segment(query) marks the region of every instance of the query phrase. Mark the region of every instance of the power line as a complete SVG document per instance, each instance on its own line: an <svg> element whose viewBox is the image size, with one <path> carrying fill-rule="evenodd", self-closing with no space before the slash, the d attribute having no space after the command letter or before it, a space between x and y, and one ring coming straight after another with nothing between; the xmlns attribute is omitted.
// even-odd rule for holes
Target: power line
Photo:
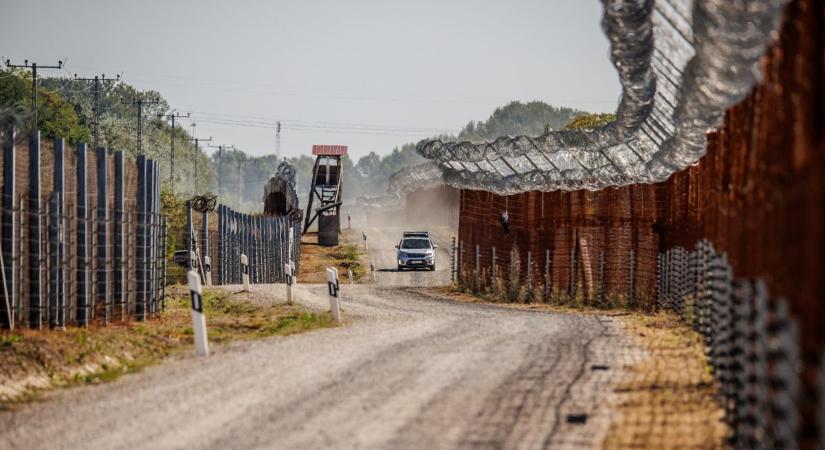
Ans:
<svg viewBox="0 0 825 450"><path fill-rule="evenodd" d="M124 101L122 98L121 102L127 104L136 105L138 110L137 121L137 154L142 156L142 126L143 106L146 105L158 104L160 103L159 99L155 98L154 100L146 100L142 98L138 97L130 102Z"/></svg>
<svg viewBox="0 0 825 450"><path fill-rule="evenodd" d="M208 147L213 148L218 148L218 194L219 198L221 198L222 193L222 189L223 159L223 150L225 149L230 150L228 149L236 150L235 146L228 146L222 145L214 146L210 144Z"/></svg>
<svg viewBox="0 0 825 450"><path fill-rule="evenodd" d="M171 127L172 127L170 139L171 150L170 151L170 175L169 179L170 187L170 191L174 194L174 167L175 151L174 147L175 139L175 120L178 118L190 118L190 112L185 115L180 115L174 112L167 115L159 114L157 115L158 119L166 118L171 119Z"/></svg>
<svg viewBox="0 0 825 450"><path fill-rule="evenodd" d="M78 78L76 73L72 81L78 81L86 83L92 82L93 94L93 143L95 149L99 148L99 127L100 107L99 103L100 99L100 85L109 82L110 85L121 80L118 74L115 80L111 79L107 80L105 74L98 76L97 75L93 78ZM68 85L68 83L64 85L64 87Z"/></svg>
<svg viewBox="0 0 825 450"><path fill-rule="evenodd" d="M43 69L63 69L63 61L58 60L58 64L55 66L49 66L39 65L35 62L30 63L26 58L23 65L12 64L8 58L5 62L8 68L16 69L18 68L31 70L32 74L32 101L33 123L32 132L36 132L38 131L37 92L37 72L38 68Z"/></svg>
<svg viewBox="0 0 825 450"><path fill-rule="evenodd" d="M455 130L439 129L413 129L368 127L346 126L324 125L317 125L294 123L283 121L281 124L281 130L306 131L336 133L397 136L420 136L424 135L429 136L455 133ZM207 118L201 118L200 121L208 124L223 125L242 127L268 129L278 129L278 122L269 122L250 120L239 120Z"/></svg>
<svg viewBox="0 0 825 450"><path fill-rule="evenodd" d="M231 120L238 121L241 119L253 119L248 122L258 122L269 125L276 126L278 121L285 124L342 127L365 129L398 130L402 131L441 132L450 132L455 130L432 127L414 127L399 125L373 124L369 124L345 122L310 121L300 120L278 119L268 117L237 114L208 112L191 110L193 114L210 116L214 116L214 119L207 118L206 120Z"/></svg>
<svg viewBox="0 0 825 450"><path fill-rule="evenodd" d="M196 138L195 129L197 125L194 121L191 125L193 130L192 129L192 134L193 138L190 140L194 141L195 149L195 154L193 159L194 169L194 187L195 195L199 195L198 163L199 142L211 142L212 138L211 136L207 139Z"/></svg>

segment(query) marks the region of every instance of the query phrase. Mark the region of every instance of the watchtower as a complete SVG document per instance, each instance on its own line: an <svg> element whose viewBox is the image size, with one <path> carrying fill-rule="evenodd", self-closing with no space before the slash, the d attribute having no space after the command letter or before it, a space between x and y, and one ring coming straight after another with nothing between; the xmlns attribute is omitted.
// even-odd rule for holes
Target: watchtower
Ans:
<svg viewBox="0 0 825 450"><path fill-rule="evenodd" d="M338 245L340 228L340 210L342 194L342 179L343 175L341 157L347 155L347 147L342 145L313 145L312 154L316 156L304 227L304 234L318 217L318 244L324 246L333 246ZM317 209L313 210L313 202L316 198L318 203Z"/></svg>

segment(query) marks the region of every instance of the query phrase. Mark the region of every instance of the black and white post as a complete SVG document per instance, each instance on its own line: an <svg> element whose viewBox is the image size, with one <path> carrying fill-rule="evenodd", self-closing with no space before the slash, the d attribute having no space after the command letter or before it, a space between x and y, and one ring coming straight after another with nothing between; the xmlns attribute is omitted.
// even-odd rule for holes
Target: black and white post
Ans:
<svg viewBox="0 0 825 450"><path fill-rule="evenodd" d="M241 254L240 257L242 277L243 291L249 291L249 271L248 258L246 254Z"/></svg>
<svg viewBox="0 0 825 450"><path fill-rule="evenodd" d="M295 266L293 262L288 262L290 263L284 264L284 269L286 276L286 292L287 304L293 304L293 285L295 282L294 271L295 273Z"/></svg>
<svg viewBox="0 0 825 450"><path fill-rule="evenodd" d="M204 266L205 280L206 286L212 286L211 264L211 260L209 256L204 256Z"/></svg>
<svg viewBox="0 0 825 450"><path fill-rule="evenodd" d="M334 320L339 323L341 322L341 314L339 298L339 289L337 269L331 268L327 268L328 291L330 298L330 309Z"/></svg>
<svg viewBox="0 0 825 450"><path fill-rule="evenodd" d="M194 270L188 271L188 282L190 290L194 339L197 356L209 356L208 340L205 317L203 313L202 292L200 277L198 273Z"/></svg>

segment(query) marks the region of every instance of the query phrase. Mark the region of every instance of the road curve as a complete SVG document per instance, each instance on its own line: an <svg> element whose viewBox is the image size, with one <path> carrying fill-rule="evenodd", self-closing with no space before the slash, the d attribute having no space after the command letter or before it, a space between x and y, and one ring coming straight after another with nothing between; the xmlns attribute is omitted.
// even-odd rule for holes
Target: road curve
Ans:
<svg viewBox="0 0 825 450"><path fill-rule="evenodd" d="M347 325L300 335L220 346L208 360L185 356L105 385L69 389L48 396L47 400L0 413L0 448L100 448L123 449L196 448L213 449L240 448L590 448L598 445L610 421L611 385L622 380L624 367L642 356L611 317L544 313L445 301L418 289L367 284L341 286ZM325 285L298 285L296 299L314 309L328 307ZM283 285L254 286L254 291L265 301L283 301ZM439 272L420 272L438 280Z"/></svg>

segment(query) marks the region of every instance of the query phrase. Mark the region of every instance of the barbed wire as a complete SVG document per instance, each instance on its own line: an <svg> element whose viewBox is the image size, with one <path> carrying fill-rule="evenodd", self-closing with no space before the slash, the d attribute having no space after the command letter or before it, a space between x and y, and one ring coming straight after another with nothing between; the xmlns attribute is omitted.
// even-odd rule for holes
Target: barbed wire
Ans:
<svg viewBox="0 0 825 450"><path fill-rule="evenodd" d="M214 211L217 205L217 194L207 193L201 195L197 195L191 198L190 201L192 205L192 209L197 212L204 213L208 213Z"/></svg>
<svg viewBox="0 0 825 450"><path fill-rule="evenodd" d="M636 183L658 182L696 162L706 151L706 131L719 125L726 109L743 99L756 81L759 60L779 23L786 0L768 0L753 8L749 3L718 0L649 0L638 2L607 0L604 4L603 29L611 44L611 58L618 72L622 86L622 97L615 122L590 130L566 130L549 132L539 136L505 136L484 143L447 141L440 139L423 140L416 145L418 152L438 165L441 173L433 173L429 165L418 166L419 177L410 169L404 175L420 178L434 177L434 181L460 188L485 190L501 194L511 194L534 190L546 191L587 189L593 190ZM692 9L692 21L685 20L682 12ZM414 182L398 182L398 186L415 186Z"/></svg>

